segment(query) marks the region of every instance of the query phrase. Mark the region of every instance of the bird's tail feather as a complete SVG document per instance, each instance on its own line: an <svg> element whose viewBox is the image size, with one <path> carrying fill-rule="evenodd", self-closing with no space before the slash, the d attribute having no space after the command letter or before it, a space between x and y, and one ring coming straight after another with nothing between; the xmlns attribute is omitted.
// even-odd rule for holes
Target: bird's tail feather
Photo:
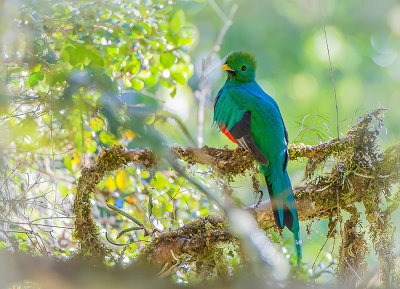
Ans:
<svg viewBox="0 0 400 289"><path fill-rule="evenodd" d="M299 268L301 265L302 254L302 250L301 245L302 247L302 242L299 235L299 230L295 231L291 231L294 233L295 244L297 259L297 264Z"/></svg>
<svg viewBox="0 0 400 289"><path fill-rule="evenodd" d="M274 215L275 222L279 229L286 227L293 232L294 235L298 266L300 266L301 256L302 258L301 247L301 240L299 234L299 224L296 206L290 181L287 171L284 171L280 168L274 170L270 167L262 166L262 171L264 174L269 194Z"/></svg>

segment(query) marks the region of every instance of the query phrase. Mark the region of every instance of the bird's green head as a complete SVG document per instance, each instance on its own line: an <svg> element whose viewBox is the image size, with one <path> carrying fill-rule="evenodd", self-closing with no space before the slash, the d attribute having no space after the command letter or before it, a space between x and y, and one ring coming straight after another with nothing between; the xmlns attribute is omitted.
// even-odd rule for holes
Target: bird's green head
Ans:
<svg viewBox="0 0 400 289"><path fill-rule="evenodd" d="M250 82L255 80L255 76L256 64L255 59L253 55L247 52L240 51L238 52L234 52L230 54L227 58L225 64L221 68L226 71L227 71L228 75L228 79L235 81L242 82Z"/></svg>

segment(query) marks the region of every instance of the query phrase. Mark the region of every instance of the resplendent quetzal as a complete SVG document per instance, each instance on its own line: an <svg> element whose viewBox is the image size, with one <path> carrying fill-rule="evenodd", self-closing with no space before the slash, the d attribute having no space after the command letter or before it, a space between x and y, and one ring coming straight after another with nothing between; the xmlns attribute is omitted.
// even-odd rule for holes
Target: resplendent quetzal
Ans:
<svg viewBox="0 0 400 289"><path fill-rule="evenodd" d="M288 158L289 158L287 146L288 142L288 135L278 106L272 97L265 93L255 80L256 63L253 55L246 52L234 52L228 56L222 68L228 75L226 82L216 96L214 104L214 122L227 137L244 149L248 150L260 164L261 171L265 177L276 224L282 230L285 226L294 233L297 256L297 263L300 264L301 256L301 242L299 234L299 225L296 205L290 181L287 171Z"/></svg>

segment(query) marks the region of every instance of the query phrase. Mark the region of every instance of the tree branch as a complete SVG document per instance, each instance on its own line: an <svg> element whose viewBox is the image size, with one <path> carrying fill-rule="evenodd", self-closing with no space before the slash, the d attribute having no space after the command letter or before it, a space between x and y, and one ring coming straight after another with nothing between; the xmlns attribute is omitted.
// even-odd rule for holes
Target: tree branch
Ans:
<svg viewBox="0 0 400 289"><path fill-rule="evenodd" d="M376 213L383 198L390 197L390 186L399 182L400 174L400 144L387 148L383 153L379 152L376 142L383 124L380 118L383 110L379 108L373 112L365 115L348 132L347 136L339 140L335 139L313 146L303 145L289 145L290 159L307 158L308 162L306 173L307 180L301 186L293 187L300 221L316 219L331 218L337 217L337 206L339 202L341 209L351 211L355 202L362 202L366 208L367 218L371 225L383 232L389 231L379 223L379 217ZM103 257L107 254L107 250L98 239L98 231L91 218L89 197L94 191L96 186L107 173L121 168L129 163L155 168L158 164L158 158L149 150L126 150L121 146L114 146L100 154L97 163L91 167L83 169L78 185L74 210L76 215L75 236L80 242L81 248L81 255L89 255ZM232 150L205 147L201 148L191 148L175 147L169 148L176 156L189 164L200 164L210 166L220 177L225 176L231 177L255 168L254 158L248 153L240 149ZM164 259L165 264L171 264L171 258L175 259L172 254L167 254L171 250L178 255L189 250L188 244L197 244L192 240L179 235L176 240L165 243L160 248L157 255L169 257ZM255 214L258 224L265 230L273 227L274 221L270 203L267 201L258 206L249 208ZM328 158L332 164L329 170L322 174L312 178L316 168L321 167ZM389 239L377 240L377 249L392 244ZM217 237L214 241L218 242L227 236L221 230ZM358 260L352 260L347 255L346 260L354 265ZM330 226L331 230L335 230L335 226ZM361 276L363 272L356 272Z"/></svg>
<svg viewBox="0 0 400 289"><path fill-rule="evenodd" d="M120 267L111 267L99 264L98 268L93 268L92 264L83 262L59 261L54 258L34 257L28 254L18 253L9 253L1 250L0 255L0 288L5 288L18 287L23 284L27 286L38 287L45 289L107 289L111 288L116 289L123 289L127 288L138 289L152 288L165 289L194 289L207 288L211 289L230 288L244 288L245 286L256 289L264 289L267 283L269 288L274 289L282 288L283 284L291 288L299 288L297 289L309 288L309 285L300 280L280 281L279 283L263 276L257 278L253 275L249 274L222 280L208 281L205 278L200 284L178 284L170 279L166 278L160 278L157 273L145 266L134 264L125 269ZM313 288L323 288L317 285Z"/></svg>

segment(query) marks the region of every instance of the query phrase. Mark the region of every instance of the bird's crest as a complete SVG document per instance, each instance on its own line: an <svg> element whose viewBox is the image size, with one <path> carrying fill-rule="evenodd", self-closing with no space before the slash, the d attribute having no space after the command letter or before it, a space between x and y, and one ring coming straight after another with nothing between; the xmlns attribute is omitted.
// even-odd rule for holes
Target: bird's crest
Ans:
<svg viewBox="0 0 400 289"><path fill-rule="evenodd" d="M253 71L254 70L255 72L256 66L256 62L255 57L252 53L245 51L235 51L228 55L225 63L229 64L227 65L237 63L244 60L249 63Z"/></svg>

